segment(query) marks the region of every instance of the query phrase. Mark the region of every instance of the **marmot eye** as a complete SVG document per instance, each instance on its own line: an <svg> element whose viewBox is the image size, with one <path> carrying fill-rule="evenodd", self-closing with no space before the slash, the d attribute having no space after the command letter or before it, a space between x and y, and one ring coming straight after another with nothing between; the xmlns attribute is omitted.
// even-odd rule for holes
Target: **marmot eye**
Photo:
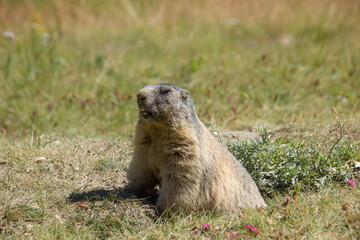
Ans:
<svg viewBox="0 0 360 240"><path fill-rule="evenodd" d="M168 89L164 89L166 90L161 90L161 94L164 95L168 95L171 91Z"/></svg>

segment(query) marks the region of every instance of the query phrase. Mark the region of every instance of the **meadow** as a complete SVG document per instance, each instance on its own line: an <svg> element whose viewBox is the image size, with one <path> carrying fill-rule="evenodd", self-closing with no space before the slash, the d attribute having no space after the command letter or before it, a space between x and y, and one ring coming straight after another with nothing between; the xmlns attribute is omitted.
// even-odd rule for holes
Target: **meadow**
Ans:
<svg viewBox="0 0 360 240"><path fill-rule="evenodd" d="M7 239L268 239L360 239L360 201L359 180L360 160L360 80L360 1L310 0L249 1L245 0L156 1L44 0L24 1L0 0L0 239ZM231 143L226 145L246 167L256 180L268 203L268 208L242 211L238 216L221 215L211 212L179 213L169 219L155 218L156 211L149 201L133 198L126 188L125 173L132 155L134 127L138 113L135 96L143 85L164 82L176 84L189 90L194 101L199 118L213 131L237 130L255 132L257 127L271 129L262 131L262 139ZM275 168L278 178L268 178Z"/></svg>

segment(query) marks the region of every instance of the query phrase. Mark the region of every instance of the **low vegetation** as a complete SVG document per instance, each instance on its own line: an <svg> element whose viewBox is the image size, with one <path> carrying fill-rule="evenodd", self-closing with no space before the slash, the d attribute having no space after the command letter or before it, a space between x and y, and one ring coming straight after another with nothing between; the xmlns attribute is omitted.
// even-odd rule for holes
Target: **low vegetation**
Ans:
<svg viewBox="0 0 360 240"><path fill-rule="evenodd" d="M0 0L0 239L198 239L360 239L359 143L360 67L360 1L312 0L240 1L236 0L182 1L160 1L44 0L22 1ZM226 145L253 176L265 197L268 207L254 210L245 210L234 216L210 212L178 213L170 218L157 218L154 206L146 199L136 199L126 188L125 174L133 151L132 137L137 114L135 94L143 85L157 82L171 82L189 90L194 100L199 117L204 122L216 122L220 130L237 130L252 131L256 127L263 129L261 139L233 142Z"/></svg>
<svg viewBox="0 0 360 240"><path fill-rule="evenodd" d="M40 137L36 139L24 138L14 140L0 139L0 146L0 195L0 229L3 239L17 239L26 237L36 239L71 239L75 238L88 239L117 239L121 238L132 239L166 239L170 237L182 239L197 238L213 238L217 239L238 238L351 238L359 238L360 205L359 200L360 195L358 178L334 180L330 183L310 189L303 178L304 187L298 190L289 185L279 185L278 189L274 187L271 196L266 197L268 207L244 211L235 216L205 212L199 212L188 215L180 212L168 219L156 218L156 211L151 203L146 200L136 199L127 190L124 176L132 154L132 144L127 140L117 139L113 141L92 140L80 137L65 137L61 134ZM277 156L284 151L284 146L278 144L278 140L270 141L266 138L266 144L260 140L249 142L236 142L232 148L243 145L239 150L248 145L263 145L274 150L266 152L262 147L262 160ZM357 157L352 150L344 151L339 144L339 150L335 146L333 152L334 156ZM261 175L256 168L249 167L250 172L256 177ZM269 189L261 183L261 179L256 179L260 187L265 192ZM292 173L293 168L284 168L280 174ZM342 159L333 157L331 161L341 163ZM285 144L291 153L296 148ZM311 180L317 179L316 175L307 177ZM253 162L260 160L259 156ZM264 165L270 167L270 162ZM347 181L354 180L353 184Z"/></svg>
<svg viewBox="0 0 360 240"><path fill-rule="evenodd" d="M332 146L321 150L319 144L315 141L307 141L297 139L289 140L281 138L271 141L269 136L270 132L267 128L259 130L263 133L260 139L248 141L239 141L229 144L229 149L238 160L245 166L257 183L262 193L266 195L271 196L277 193L287 193L292 190L296 192L302 190L307 190L318 191L325 187L330 187L334 184L339 184L343 185L350 180L354 179L354 177L359 178L360 168L360 162L356 162L355 159L359 159L360 147L360 143L353 143L341 139L342 135Z"/></svg>

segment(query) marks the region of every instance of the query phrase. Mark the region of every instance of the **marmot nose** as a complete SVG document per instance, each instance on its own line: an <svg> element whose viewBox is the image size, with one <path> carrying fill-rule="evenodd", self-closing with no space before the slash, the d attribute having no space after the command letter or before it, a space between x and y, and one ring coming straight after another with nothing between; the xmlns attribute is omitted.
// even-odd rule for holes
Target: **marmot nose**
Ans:
<svg viewBox="0 0 360 240"><path fill-rule="evenodd" d="M138 101L142 101L142 102L146 100L146 96L142 93L141 92L137 94L137 97Z"/></svg>

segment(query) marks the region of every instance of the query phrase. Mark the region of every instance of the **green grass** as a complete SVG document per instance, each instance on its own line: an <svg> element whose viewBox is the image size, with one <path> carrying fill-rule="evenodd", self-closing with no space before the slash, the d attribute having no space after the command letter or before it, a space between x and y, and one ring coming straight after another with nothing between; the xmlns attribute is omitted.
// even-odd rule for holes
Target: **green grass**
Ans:
<svg viewBox="0 0 360 240"><path fill-rule="evenodd" d="M242 238L275 238L281 236L285 238L309 238L332 239L342 237L349 239L359 237L360 204L359 200L360 194L357 177L354 189L345 181L333 181L336 185L325 184L314 191L304 188L294 197L292 187L285 191L279 187L282 193L275 193L266 199L268 207L264 209L242 211L239 216L218 215L210 212L199 212L188 215L181 212L168 219L156 219L154 207L148 202L141 202L133 198L126 188L124 175L132 154L130 141L117 139L113 141L91 140L80 137L65 137L61 135L52 135L39 139L25 138L10 141L6 139L0 139L0 195L0 229L3 239L17 239L27 237L37 239L120 239L166 239L170 237L179 239L200 238L204 237L216 239L228 238L231 232ZM260 229L258 233L250 232L245 226L254 226ZM202 226L206 223L211 223L208 230ZM284 198L292 199L288 204L284 204ZM276 154L267 153L269 158L276 156ZM272 143L273 148L278 148L277 143ZM250 168L250 173L255 174L255 170ZM342 160L335 157L333 162ZM291 167L286 170L291 173Z"/></svg>
<svg viewBox="0 0 360 240"><path fill-rule="evenodd" d="M307 190L317 191L322 188L332 186L339 183L344 183L351 179L358 178L360 174L359 168L355 167L354 159L360 159L360 145L357 143L353 143L348 140L342 140L342 134L343 126L341 125L341 135L332 146L321 146L321 144L315 141L307 141L298 139L294 140L289 140L281 138L271 142L270 135L270 131L266 129L259 130L262 132L261 138L249 141L238 141L228 144L228 148L250 173L256 182L263 195L272 196L277 193L287 193L292 190L296 192Z"/></svg>
<svg viewBox="0 0 360 240"><path fill-rule="evenodd" d="M359 162L360 65L360 1L340 2L333 0L312 1L308 0L280 0L270 3L266 1L142 1L73 1L48 0L20 1L0 0L0 238L7 239L31 238L38 239L108 239L229 238L230 233L237 233L238 238L282 238L353 239L359 238L359 207L358 169L354 168L354 162ZM131 199L126 189L125 172L132 155L132 137L138 112L135 99L136 93L142 86L155 82L165 82L177 84L189 90L194 100L199 117L204 123L215 122L220 130L250 130L257 126L266 126L275 132L267 142L255 141L235 143L231 149L250 171L267 197L268 209L243 212L241 216L221 216L207 212L188 214L180 213L169 219L154 219L154 209L148 202ZM257 165L268 171L277 163L278 178L264 178ZM304 168L305 172L296 171L288 175L291 163ZM247 230L249 224L259 228L258 235ZM346 182L350 177L356 180L356 188L352 188ZM5 32L14 32L15 39L5 37ZM282 206L285 197L292 200L287 206ZM287 177L302 181L289 183ZM207 231L201 225L205 223L211 224ZM339 122L344 123L341 134L338 126ZM292 196L294 190L298 194L296 201ZM326 175L326 182L319 182Z"/></svg>
<svg viewBox="0 0 360 240"><path fill-rule="evenodd" d="M135 2L131 8L138 12L137 21L132 20L124 4L76 1L72 3L53 0L48 3L38 1L19 8L10 1L2 1L3 10L0 28L3 32L9 29L15 33L16 41L2 37L0 43L0 97L0 124L8 133L13 132L19 135L24 131L29 135L34 128L36 133L65 131L69 134L79 134L89 136L127 136L131 134L137 117L135 94L143 85L155 82L168 82L178 84L190 90L196 104L199 117L207 123L213 116L222 128L241 129L255 125L277 126L292 123L296 125L310 125L315 122L332 123L337 118L359 120L360 90L359 76L360 48L358 41L359 3L355 1L355 7L329 0L329 7L307 1L286 4L282 1L265 9L259 4L244 3L240 5L224 6L215 2L212 7L200 2L194 7L189 2L167 3L152 3L145 7ZM237 105L237 111L232 110L233 105ZM252 13L254 7L257 13Z"/></svg>

